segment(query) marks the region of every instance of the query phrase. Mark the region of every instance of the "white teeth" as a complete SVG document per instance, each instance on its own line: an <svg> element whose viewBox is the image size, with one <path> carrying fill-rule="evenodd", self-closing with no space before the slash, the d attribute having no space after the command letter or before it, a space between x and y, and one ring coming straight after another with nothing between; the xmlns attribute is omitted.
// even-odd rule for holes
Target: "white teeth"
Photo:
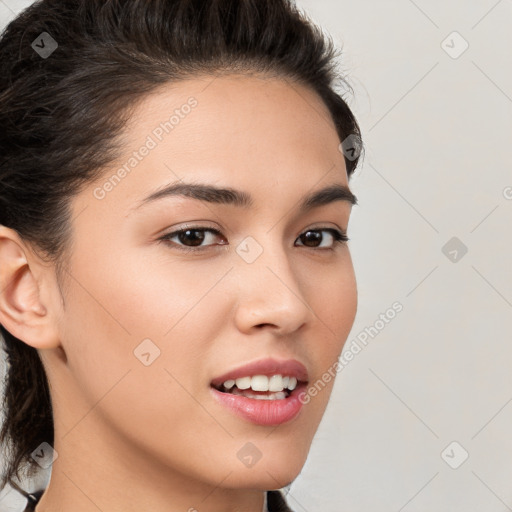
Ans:
<svg viewBox="0 0 512 512"><path fill-rule="evenodd" d="M281 400L286 398L286 392L282 391L265 395L261 395L254 393L249 392L251 391L241 391L234 387L232 394L239 395L254 399L263 400Z"/></svg>
<svg viewBox="0 0 512 512"><path fill-rule="evenodd" d="M268 391L269 389L269 379L267 376L261 375L257 375L252 377L251 382L251 386L252 390L257 391ZM282 391L282 388L281 390L278 391Z"/></svg>
<svg viewBox="0 0 512 512"><path fill-rule="evenodd" d="M283 377L280 375L274 375L268 379L268 387L269 391L277 391L275 392L281 391L284 389L283 382Z"/></svg>
<svg viewBox="0 0 512 512"><path fill-rule="evenodd" d="M231 389L235 384L235 380L228 380L224 382L224 387L227 389Z"/></svg>
<svg viewBox="0 0 512 512"><path fill-rule="evenodd" d="M224 388L228 390L232 389L236 385L237 390L246 390L250 388L254 391L259 391L263 392L267 391L272 392L281 392L286 389L291 391L295 389L297 385L297 381L296 377L283 376L278 374L269 377L262 375L256 375L252 377L249 376L240 378L228 380L224 382Z"/></svg>
<svg viewBox="0 0 512 512"><path fill-rule="evenodd" d="M237 388L242 390L247 389L251 386L251 377L242 377L244 378L240 378L236 379L236 384Z"/></svg>

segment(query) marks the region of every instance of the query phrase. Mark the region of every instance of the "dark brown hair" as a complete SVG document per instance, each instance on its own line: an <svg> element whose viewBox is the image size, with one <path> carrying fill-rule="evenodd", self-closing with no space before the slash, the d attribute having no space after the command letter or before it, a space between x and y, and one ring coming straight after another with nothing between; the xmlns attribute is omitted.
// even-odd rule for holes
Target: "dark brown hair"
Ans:
<svg viewBox="0 0 512 512"><path fill-rule="evenodd" d="M353 91L337 68L339 52L329 37L289 0L39 0L20 14L2 32L0 44L0 224L13 229L47 260L54 264L60 280L65 259L69 254L71 223L69 201L86 184L100 177L105 167L120 155L122 131L136 103L163 84L197 76L224 73L260 73L277 76L311 88L322 98L331 115L341 142L350 136L360 144L360 129L354 116L343 97L344 91ZM9 449L0 488L8 483L19 489L13 480L23 467L26 476L33 476L39 468L30 455L44 441L53 446L54 438L52 407L47 378L37 350L16 338L0 324L8 365L4 398L4 420L0 435L0 442ZM357 167L360 145L356 154L343 152L349 177Z"/></svg>

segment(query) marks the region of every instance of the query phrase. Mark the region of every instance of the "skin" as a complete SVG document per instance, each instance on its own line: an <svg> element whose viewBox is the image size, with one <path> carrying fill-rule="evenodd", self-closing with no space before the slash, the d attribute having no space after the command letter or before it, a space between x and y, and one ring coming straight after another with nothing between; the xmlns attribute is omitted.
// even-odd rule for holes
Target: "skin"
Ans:
<svg viewBox="0 0 512 512"><path fill-rule="evenodd" d="M162 88L140 102L126 129L125 155L105 171L102 181L88 184L72 201L73 245L63 282L58 282L53 264L46 263L13 231L0 225L0 322L14 335L39 351L48 375L54 408L56 459L53 463L51 481L36 512L143 511L262 512L264 490L284 487L300 473L331 394L333 379L307 404L293 421L277 426L256 426L213 401L210 380L243 364L267 357L299 359L308 369L310 383L316 382L337 360L353 324L357 307L357 287L348 245L335 242L325 230L319 247L305 245L300 235L314 228L347 229L351 210L349 201L337 201L300 215L296 205L303 196L331 184L349 185L335 127L322 100L311 90L278 77L232 76L197 78ZM135 209L136 204L159 187L178 180L207 183L243 190L254 198L250 209L204 202L185 197L169 197ZM143 144L149 134L193 95L199 104L103 199L97 199L93 192ZM194 255L175 248L181 241L157 242L159 236L186 227L186 223L220 230L222 237L205 232L204 251ZM246 236L254 237L264 252L250 264L238 255L236 247ZM133 353L146 337L160 349L160 355L147 367ZM236 455L248 441L260 450L262 459L248 469Z"/></svg>

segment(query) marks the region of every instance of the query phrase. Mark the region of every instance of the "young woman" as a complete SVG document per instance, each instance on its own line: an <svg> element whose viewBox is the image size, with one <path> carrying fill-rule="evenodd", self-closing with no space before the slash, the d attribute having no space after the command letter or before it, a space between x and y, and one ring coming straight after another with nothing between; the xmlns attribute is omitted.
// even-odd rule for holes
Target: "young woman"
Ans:
<svg viewBox="0 0 512 512"><path fill-rule="evenodd" d="M52 511L254 512L291 510L281 490L299 475L330 396L340 354L357 312L357 290L347 239L349 216L356 199L348 185L361 149L359 125L335 86L343 80L336 69L337 50L314 24L288 0L40 0L10 22L0 41L0 325L8 361L1 442L9 449L3 479L28 497L27 510ZM51 466L49 487L31 495L15 482Z"/></svg>

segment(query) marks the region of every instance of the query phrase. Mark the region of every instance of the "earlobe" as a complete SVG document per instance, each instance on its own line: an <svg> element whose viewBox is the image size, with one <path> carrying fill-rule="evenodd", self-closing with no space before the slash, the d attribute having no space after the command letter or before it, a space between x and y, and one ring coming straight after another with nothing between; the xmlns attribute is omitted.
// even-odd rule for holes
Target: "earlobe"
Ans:
<svg viewBox="0 0 512 512"><path fill-rule="evenodd" d="M25 245L16 232L4 226L0 226L0 322L12 335L36 349L54 348L59 346L59 338L54 324L46 306L41 300L40 286L34 271L41 269L36 262L27 257L28 252Z"/></svg>

